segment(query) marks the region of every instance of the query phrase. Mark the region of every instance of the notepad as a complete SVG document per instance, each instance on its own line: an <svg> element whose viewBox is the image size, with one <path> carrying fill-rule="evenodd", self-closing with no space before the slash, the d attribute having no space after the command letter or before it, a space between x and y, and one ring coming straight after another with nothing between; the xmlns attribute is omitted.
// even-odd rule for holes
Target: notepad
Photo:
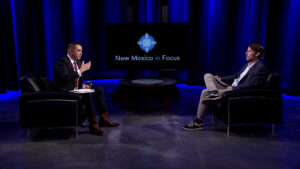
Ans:
<svg viewBox="0 0 300 169"><path fill-rule="evenodd" d="M230 86L229 85L222 81L216 78L217 82L226 87Z"/></svg>
<svg viewBox="0 0 300 169"><path fill-rule="evenodd" d="M93 89L73 89L75 90L71 90L70 92L75 93L81 93L79 94L86 93L92 93L96 91Z"/></svg>

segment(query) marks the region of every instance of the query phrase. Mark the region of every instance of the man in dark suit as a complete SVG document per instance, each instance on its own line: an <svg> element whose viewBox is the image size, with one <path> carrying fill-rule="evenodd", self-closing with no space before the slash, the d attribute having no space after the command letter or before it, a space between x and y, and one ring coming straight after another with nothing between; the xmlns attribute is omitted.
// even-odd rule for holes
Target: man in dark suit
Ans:
<svg viewBox="0 0 300 169"><path fill-rule="evenodd" d="M84 88L86 89L91 88L90 86L82 83L82 74L91 68L91 62L85 63L80 61L82 54L82 45L78 42L71 41L73 42L69 42L68 47L67 56L60 58L57 62L55 66L54 75L54 85L57 90L63 91L67 91ZM85 106L85 112L87 116L89 123L89 133L96 135L103 135L103 131L99 128L97 123L96 116L93 105L92 95L95 97L97 109L100 117L99 120L100 126L115 127L119 125L118 123L113 123L108 120L108 113L105 101L104 91L102 87L92 87L96 91L92 94L83 94L83 103Z"/></svg>
<svg viewBox="0 0 300 169"><path fill-rule="evenodd" d="M258 44L250 44L245 54L246 55L246 59L248 63L243 67L241 71L233 75L221 77L217 76L213 76L212 74L208 73L204 75L204 79L207 89L204 89L201 94L197 112L197 118L189 123L182 128L185 130L200 130L204 128L202 122L205 116L207 110L207 106L211 105L211 106L217 103L221 100L222 94L227 91L244 89L257 88L263 87L265 83L268 74L266 69L264 65L260 61L264 55L264 49L262 45ZM227 85L231 83L231 85Z"/></svg>

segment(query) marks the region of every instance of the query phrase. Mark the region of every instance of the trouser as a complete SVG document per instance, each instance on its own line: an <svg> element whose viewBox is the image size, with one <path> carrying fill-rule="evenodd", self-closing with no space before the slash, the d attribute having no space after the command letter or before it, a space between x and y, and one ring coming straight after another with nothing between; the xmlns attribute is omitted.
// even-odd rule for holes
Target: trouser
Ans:
<svg viewBox="0 0 300 169"><path fill-rule="evenodd" d="M85 112L88 119L90 119L96 116L96 114L94 109L93 100L93 96L95 99L95 103L98 110L98 114L100 115L106 112L107 112L107 108L105 100L105 96L104 91L102 87L98 86L99 87L94 87L92 88L96 91L94 93L90 93L86 94L83 95L83 103L85 107Z"/></svg>
<svg viewBox="0 0 300 169"><path fill-rule="evenodd" d="M204 79L206 87L206 89L202 90L201 97L200 95L200 100L198 106L197 114L197 118L201 120L204 120L205 114L206 116L207 107L206 105L202 103L202 101L209 98L206 97L208 92L208 91L217 90L218 90L218 94L220 98L225 91L226 91L226 87L219 83L213 75L209 73L208 73L204 75Z"/></svg>

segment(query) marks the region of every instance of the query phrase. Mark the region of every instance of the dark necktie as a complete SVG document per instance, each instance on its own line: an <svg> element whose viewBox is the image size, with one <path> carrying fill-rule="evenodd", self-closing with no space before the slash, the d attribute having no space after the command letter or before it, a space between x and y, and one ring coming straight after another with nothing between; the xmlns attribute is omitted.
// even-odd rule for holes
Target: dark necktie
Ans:
<svg viewBox="0 0 300 169"><path fill-rule="evenodd" d="M76 62L75 61L73 62L75 71L77 72L78 68ZM75 83L76 87L75 85L76 89L78 89L79 82L79 78L76 78L76 85Z"/></svg>

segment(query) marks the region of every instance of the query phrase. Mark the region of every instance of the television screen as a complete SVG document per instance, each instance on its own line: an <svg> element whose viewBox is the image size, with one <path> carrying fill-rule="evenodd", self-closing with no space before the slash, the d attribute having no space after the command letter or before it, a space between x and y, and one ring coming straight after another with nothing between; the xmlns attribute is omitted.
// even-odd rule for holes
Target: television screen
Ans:
<svg viewBox="0 0 300 169"><path fill-rule="evenodd" d="M185 69L187 65L189 41L188 27L188 23L113 23L107 24L106 31L106 52L108 69Z"/></svg>

